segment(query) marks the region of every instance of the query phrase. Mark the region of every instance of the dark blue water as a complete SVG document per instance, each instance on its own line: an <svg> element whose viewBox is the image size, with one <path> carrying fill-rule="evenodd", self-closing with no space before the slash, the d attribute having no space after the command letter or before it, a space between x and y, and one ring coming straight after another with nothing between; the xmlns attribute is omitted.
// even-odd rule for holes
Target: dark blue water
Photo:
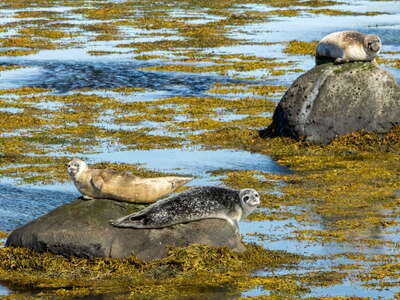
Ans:
<svg viewBox="0 0 400 300"><path fill-rule="evenodd" d="M174 96L204 96L204 92L208 90L212 84L219 83L236 83L245 82L255 84L255 82L241 80L237 80L227 77L214 75L190 74L178 72L143 71L138 68L155 64L144 63L136 61L113 61L107 60L103 63L100 59L93 61L84 61L78 60L74 61L9 59L5 60L0 58L0 65L14 65L29 66L33 68L24 72L20 70L14 71L21 75L14 77L4 77L0 87L4 88L11 87L32 87L52 89L60 93L65 93L72 90L88 88L91 89L110 89L122 87L134 87L160 91L165 91Z"/></svg>
<svg viewBox="0 0 400 300"><path fill-rule="evenodd" d="M34 219L63 204L71 201L77 197L77 193L71 192L61 192L52 190L18 187L16 186L0 184L0 231L7 231L12 230Z"/></svg>

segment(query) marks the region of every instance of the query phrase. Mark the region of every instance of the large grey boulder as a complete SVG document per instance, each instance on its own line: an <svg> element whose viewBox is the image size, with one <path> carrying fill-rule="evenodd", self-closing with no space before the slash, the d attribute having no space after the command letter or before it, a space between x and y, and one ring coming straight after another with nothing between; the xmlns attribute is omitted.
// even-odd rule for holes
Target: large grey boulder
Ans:
<svg viewBox="0 0 400 300"><path fill-rule="evenodd" d="M133 255L145 261L161 258L167 255L168 247L178 247L196 243L214 246L226 246L238 252L244 251L245 248L231 226L226 221L217 219L209 219L158 229L147 229L117 228L109 224L109 220L124 216L143 208L143 206L103 199L87 200L78 199L70 203L59 207L45 215L13 231L7 239L6 246L23 247L30 248L39 252L47 251L66 256L89 257L107 257L124 258Z"/></svg>
<svg viewBox="0 0 400 300"><path fill-rule="evenodd" d="M395 79L389 72L370 62L354 62L340 65L335 65L331 63L317 66L297 78L282 98L275 110L272 124L267 128L259 132L262 137L285 136L295 138L303 137L307 140L319 144L327 144L337 137L361 130L379 133L387 133L392 127L400 124L400 88Z"/></svg>

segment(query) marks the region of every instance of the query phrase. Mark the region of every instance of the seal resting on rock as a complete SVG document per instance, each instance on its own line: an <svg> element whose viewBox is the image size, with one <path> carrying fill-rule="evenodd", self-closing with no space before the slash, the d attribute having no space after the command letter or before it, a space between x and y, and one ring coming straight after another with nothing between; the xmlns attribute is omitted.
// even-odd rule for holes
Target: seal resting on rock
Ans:
<svg viewBox="0 0 400 300"><path fill-rule="evenodd" d="M102 198L134 203L150 203L172 192L177 188L192 180L192 177L176 177L170 176L166 177L144 178L136 176L126 173L122 173L111 170L94 169L90 169L84 161L79 159L74 159L68 163L68 173L72 179L75 186L82 194L84 199Z"/></svg>
<svg viewBox="0 0 400 300"><path fill-rule="evenodd" d="M191 189L174 196L161 200L138 212L123 217L111 222L112 225L119 227L148 228L159 228L166 227L181 223L185 223L205 219L215 218L225 220L233 226L236 233L239 233L239 220L249 215L260 203L260 196L256 190L249 188L237 190L219 187L206 186Z"/></svg>
<svg viewBox="0 0 400 300"><path fill-rule="evenodd" d="M354 61L372 61L379 52L380 52L382 45L380 38L376 35L372 34L365 35L359 32L353 31L342 31L338 32L334 32L321 39L316 48L316 66L326 62L343 63Z"/></svg>

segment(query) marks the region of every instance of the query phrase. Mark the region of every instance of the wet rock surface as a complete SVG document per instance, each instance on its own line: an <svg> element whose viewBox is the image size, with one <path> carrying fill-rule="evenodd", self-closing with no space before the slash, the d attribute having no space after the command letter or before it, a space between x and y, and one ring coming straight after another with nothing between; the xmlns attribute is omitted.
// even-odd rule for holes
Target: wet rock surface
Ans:
<svg viewBox="0 0 400 300"><path fill-rule="evenodd" d="M39 252L47 251L56 254L81 257L104 257L125 258L133 255L145 261L161 258L167 255L168 247L186 246L193 243L215 246L226 246L236 251L244 251L245 247L241 242L239 237L235 235L234 230L225 220L209 219L158 229L138 229L113 227L109 221L134 212L143 208L144 206L102 199L88 200L78 199L72 202L59 207L45 215L13 231L7 239L6 246L23 247L30 248Z"/></svg>
<svg viewBox="0 0 400 300"><path fill-rule="evenodd" d="M400 88L395 79L389 72L370 62L356 62L339 65L325 64L315 67L296 79L280 101L274 113L272 124L267 128L259 132L262 137L285 136L295 138L303 137L307 140L319 144L327 144L337 137L361 130L379 133L387 133L392 127L400 124Z"/></svg>

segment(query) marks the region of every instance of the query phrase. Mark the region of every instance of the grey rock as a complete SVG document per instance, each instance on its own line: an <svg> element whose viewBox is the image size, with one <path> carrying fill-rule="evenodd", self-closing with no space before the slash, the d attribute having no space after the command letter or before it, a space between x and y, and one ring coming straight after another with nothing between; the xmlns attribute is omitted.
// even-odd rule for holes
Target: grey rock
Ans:
<svg viewBox="0 0 400 300"><path fill-rule="evenodd" d="M301 138L319 144L327 144L337 137L361 130L383 134L388 132L393 127L400 124L400 88L395 79L389 72L370 62L355 62L338 65L330 63L317 66L297 78L282 98L275 110L272 124L259 133L263 137L285 136L295 138Z"/></svg>
<svg viewBox="0 0 400 300"><path fill-rule="evenodd" d="M241 242L239 236L235 235L233 227L223 220L217 219L207 219L159 229L147 229L117 228L109 224L109 220L116 219L142 209L143 205L132 204L103 199L87 200L78 199L72 202L59 207L45 215L13 231L6 241L6 246L25 247L41 252L45 251L66 256L87 257L104 257L125 258L133 255L145 261L161 258L167 255L168 247L178 247L185 246L195 243L213 246L226 246L238 252L244 251L245 247Z"/></svg>

